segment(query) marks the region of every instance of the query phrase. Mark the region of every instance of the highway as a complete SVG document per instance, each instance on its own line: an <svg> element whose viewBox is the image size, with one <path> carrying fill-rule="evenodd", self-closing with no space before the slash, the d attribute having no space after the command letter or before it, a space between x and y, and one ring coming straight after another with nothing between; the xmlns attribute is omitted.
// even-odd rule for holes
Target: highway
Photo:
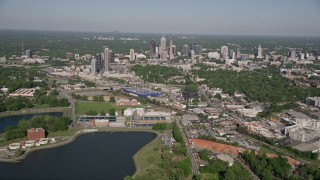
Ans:
<svg viewBox="0 0 320 180"><path fill-rule="evenodd" d="M199 172L199 168L195 157L194 156L193 152L192 154L191 144L188 143L188 138L187 138L183 129L180 123L179 124L179 120L177 118L176 123L181 133L183 138L186 143L187 151L188 155L190 158L192 165L192 174L195 175L201 174Z"/></svg>

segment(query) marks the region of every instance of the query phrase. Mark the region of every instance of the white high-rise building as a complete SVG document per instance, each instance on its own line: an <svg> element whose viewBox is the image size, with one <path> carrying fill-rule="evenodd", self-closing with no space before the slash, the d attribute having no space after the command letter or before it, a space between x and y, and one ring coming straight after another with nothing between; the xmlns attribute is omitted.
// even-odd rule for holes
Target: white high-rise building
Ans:
<svg viewBox="0 0 320 180"><path fill-rule="evenodd" d="M95 71L97 70L96 65L96 59L92 59L91 62L91 74L94 75L98 72Z"/></svg>
<svg viewBox="0 0 320 180"><path fill-rule="evenodd" d="M134 49L130 49L130 61L135 61L135 54Z"/></svg>
<svg viewBox="0 0 320 180"><path fill-rule="evenodd" d="M174 52L173 47L173 42L174 41L170 40L170 44L169 49L170 47L169 52L169 58L170 60L174 59L174 54L173 50Z"/></svg>
<svg viewBox="0 0 320 180"><path fill-rule="evenodd" d="M164 53L162 52L167 50L166 47L166 39L164 35L164 33L162 37L160 40L160 53L159 51L160 55L160 59L164 59L163 55Z"/></svg>
<svg viewBox="0 0 320 180"><path fill-rule="evenodd" d="M257 58L261 59L262 57L262 49L260 44L258 47L258 51Z"/></svg>
<svg viewBox="0 0 320 180"><path fill-rule="evenodd" d="M183 47L182 52L182 56L189 56L189 47L186 43Z"/></svg>
<svg viewBox="0 0 320 180"><path fill-rule="evenodd" d="M220 54L222 59L227 60L228 58L228 47L226 46L222 46L221 49L221 54Z"/></svg>
<svg viewBox="0 0 320 180"><path fill-rule="evenodd" d="M155 53L156 51L155 55L156 53L155 57L156 59L159 58L160 52L159 51L159 47L156 47Z"/></svg>
<svg viewBox="0 0 320 180"><path fill-rule="evenodd" d="M296 60L296 51L291 51L290 59L292 60Z"/></svg>
<svg viewBox="0 0 320 180"><path fill-rule="evenodd" d="M110 48L105 48L104 51L104 72L108 72L109 70L109 64L111 57L111 50L108 49Z"/></svg>
<svg viewBox="0 0 320 180"><path fill-rule="evenodd" d="M190 53L190 57L192 61L192 63L195 59L194 55L195 56L194 50L191 50Z"/></svg>

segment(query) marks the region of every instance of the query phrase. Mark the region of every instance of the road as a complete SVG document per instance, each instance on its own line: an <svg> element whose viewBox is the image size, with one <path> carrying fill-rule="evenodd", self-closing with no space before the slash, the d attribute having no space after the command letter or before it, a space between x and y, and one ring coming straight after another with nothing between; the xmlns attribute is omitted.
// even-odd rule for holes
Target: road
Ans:
<svg viewBox="0 0 320 180"><path fill-rule="evenodd" d="M75 127L76 125L75 110L75 105L74 101L69 95L66 91L61 88L58 88L58 90L61 96L62 96L67 99L68 99L69 104L70 102L71 110L71 114L72 126Z"/></svg>
<svg viewBox="0 0 320 180"><path fill-rule="evenodd" d="M187 151L188 155L190 158L192 165L192 173L193 175L197 175L201 173L199 173L199 169L195 156L194 158L194 154L192 152L191 146L188 142L188 140L182 127L181 124L180 124L178 119L177 118L176 123L181 133L183 138L186 143Z"/></svg>

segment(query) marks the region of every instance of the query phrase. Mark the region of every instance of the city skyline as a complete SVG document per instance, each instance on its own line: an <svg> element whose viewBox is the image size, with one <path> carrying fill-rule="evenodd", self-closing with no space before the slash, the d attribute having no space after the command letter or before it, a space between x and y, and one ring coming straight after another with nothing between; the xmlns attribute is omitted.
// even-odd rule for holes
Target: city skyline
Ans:
<svg viewBox="0 0 320 180"><path fill-rule="evenodd" d="M118 1L102 1L98 0L91 2L70 0L66 2L58 0L53 2L35 0L25 1L11 0L13 1L0 0L0 15L1 29L28 30L81 31L108 32L117 30L122 32L145 33L167 33L200 34L243 35L276 35L299 36L320 36L320 24L317 23L320 16L320 2L315 0L307 0L303 1L293 0L288 0L278 1L274 0L266 1L258 1L250 0L243 2L233 0L221 1L212 1L204 0L200 2L196 2L188 0L181 2L164 0L162 4L156 4L146 0L130 1L126 0Z"/></svg>

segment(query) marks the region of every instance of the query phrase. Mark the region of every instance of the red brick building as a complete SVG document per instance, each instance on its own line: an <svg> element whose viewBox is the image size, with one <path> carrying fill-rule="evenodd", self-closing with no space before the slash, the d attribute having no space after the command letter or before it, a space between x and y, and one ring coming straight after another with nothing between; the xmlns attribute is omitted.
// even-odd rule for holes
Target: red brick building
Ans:
<svg viewBox="0 0 320 180"><path fill-rule="evenodd" d="M32 128L27 130L27 134L28 140L39 140L41 138L45 138L45 130L42 128Z"/></svg>

